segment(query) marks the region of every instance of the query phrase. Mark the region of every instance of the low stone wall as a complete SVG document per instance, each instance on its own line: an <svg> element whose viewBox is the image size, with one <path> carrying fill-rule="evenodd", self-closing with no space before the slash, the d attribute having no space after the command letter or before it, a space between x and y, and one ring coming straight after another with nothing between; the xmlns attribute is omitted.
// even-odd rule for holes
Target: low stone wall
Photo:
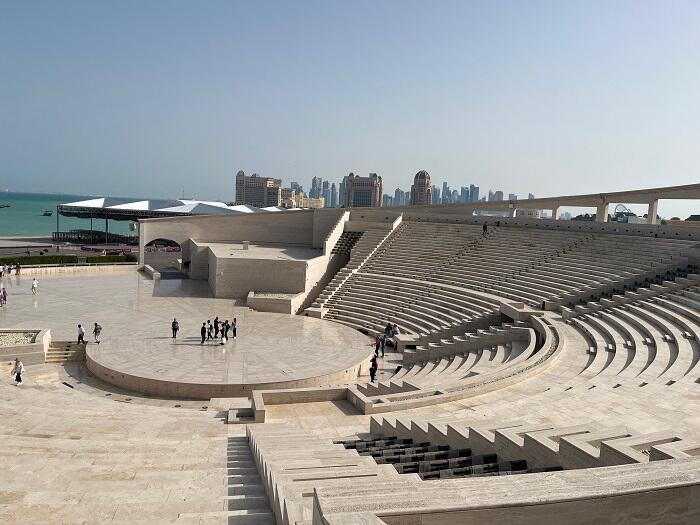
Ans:
<svg viewBox="0 0 700 525"><path fill-rule="evenodd" d="M75 265L47 265L21 266L21 277L31 276L64 274L79 273L100 273L120 271L133 271L137 269L137 263L127 263L95 264Z"/></svg>
<svg viewBox="0 0 700 525"><path fill-rule="evenodd" d="M186 399L196 399L207 400L217 397L248 397L256 390L290 389L316 387L331 384L345 384L350 383L365 372L370 355L358 363L345 369L332 372L323 375L271 383L247 383L237 384L180 382L149 377L141 377L108 368L97 362L93 357L89 348L86 354L86 364L91 373L101 380L124 389L159 396Z"/></svg>
<svg viewBox="0 0 700 525"><path fill-rule="evenodd" d="M11 336L14 335L31 334L30 340L25 342L18 341L16 344L11 344L3 347L0 341L0 361L7 365L11 365L17 356L25 365L42 364L45 362L45 355L51 342L51 335L50 330L23 329L4 329L0 331L0 337L7 335Z"/></svg>
<svg viewBox="0 0 700 525"><path fill-rule="evenodd" d="M268 312L288 314L294 314L300 307L305 297L305 293L295 294L270 294L258 293L251 291L247 297L247 306L254 310L262 312Z"/></svg>

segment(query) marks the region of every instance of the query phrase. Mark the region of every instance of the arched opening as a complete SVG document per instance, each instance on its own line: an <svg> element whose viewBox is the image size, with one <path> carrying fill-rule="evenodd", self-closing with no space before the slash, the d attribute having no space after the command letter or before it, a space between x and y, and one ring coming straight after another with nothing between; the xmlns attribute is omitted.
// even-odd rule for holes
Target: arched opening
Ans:
<svg viewBox="0 0 700 525"><path fill-rule="evenodd" d="M188 278L187 268L188 262L183 260L183 251L181 245L177 242L171 239L158 238L146 243L144 251L144 264L149 265L161 274L161 279L181 279Z"/></svg>

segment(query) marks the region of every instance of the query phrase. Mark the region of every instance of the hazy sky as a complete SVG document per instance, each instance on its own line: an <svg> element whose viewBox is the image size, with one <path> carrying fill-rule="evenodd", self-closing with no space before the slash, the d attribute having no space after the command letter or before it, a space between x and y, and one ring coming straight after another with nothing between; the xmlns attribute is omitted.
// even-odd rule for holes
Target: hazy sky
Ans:
<svg viewBox="0 0 700 525"><path fill-rule="evenodd" d="M233 177L237 169L309 184L312 175L339 181L347 172L381 174L386 189L408 188L416 171L425 168L439 185L445 179L454 187L474 183L482 187L538 196L595 192L700 182L700 3L696 1L432 1L207 2L149 1L90 2L0 0L0 189L162 197L185 195L206 198L233 199ZM661 210L686 213L687 204Z"/></svg>

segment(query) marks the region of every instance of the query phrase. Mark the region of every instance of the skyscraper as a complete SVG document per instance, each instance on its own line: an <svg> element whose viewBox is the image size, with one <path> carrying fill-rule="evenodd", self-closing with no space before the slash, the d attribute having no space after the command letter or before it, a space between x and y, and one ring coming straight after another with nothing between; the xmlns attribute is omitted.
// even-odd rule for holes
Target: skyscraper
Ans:
<svg viewBox="0 0 700 525"><path fill-rule="evenodd" d="M345 175L339 185L338 206L345 207L346 198L347 190L347 181L349 176Z"/></svg>
<svg viewBox="0 0 700 525"><path fill-rule="evenodd" d="M440 204L441 202L441 191L438 187L433 185L432 188L432 194L431 201L432 199L432 204Z"/></svg>
<svg viewBox="0 0 700 525"><path fill-rule="evenodd" d="M459 201L460 203L464 203L469 202L469 188L464 186L462 186L460 190L460 196Z"/></svg>
<svg viewBox="0 0 700 525"><path fill-rule="evenodd" d="M394 205L393 202L393 197L388 194L384 194L382 200L382 206L386 207L390 207Z"/></svg>
<svg viewBox="0 0 700 525"><path fill-rule="evenodd" d="M432 192L430 175L424 170L420 170L414 177L414 182L411 188L411 205L428 205L432 204Z"/></svg>
<svg viewBox="0 0 700 525"><path fill-rule="evenodd" d="M357 176L352 173L347 177L345 206L346 208L355 207L380 207L382 202L382 178L375 173L370 173L368 177L363 177Z"/></svg>
<svg viewBox="0 0 700 525"><path fill-rule="evenodd" d="M406 192L402 191L400 188L396 188L394 195L394 206L405 206L406 204Z"/></svg>
<svg viewBox="0 0 700 525"><path fill-rule="evenodd" d="M303 193L303 187L298 182L292 181L290 185L290 188L294 190L295 190L296 193Z"/></svg>
<svg viewBox="0 0 700 525"><path fill-rule="evenodd" d="M518 199L518 195L513 193L509 193L508 198L509 201L517 200Z"/></svg>
<svg viewBox="0 0 700 525"><path fill-rule="evenodd" d="M503 197L504 197L503 191L499 190L498 190L492 195L494 195L494 199L492 200L499 201L503 201Z"/></svg>
<svg viewBox="0 0 700 525"><path fill-rule="evenodd" d="M533 199L535 198L534 194L530 193L528 193L528 199Z"/></svg>
<svg viewBox="0 0 700 525"><path fill-rule="evenodd" d="M442 186L442 198L441 200L442 204L448 204L449 202L451 191L449 186L447 182L445 181Z"/></svg>
<svg viewBox="0 0 700 525"><path fill-rule="evenodd" d="M316 176L312 178L311 189L309 193L309 198L319 198L322 194L322 185L323 181L322 178Z"/></svg>
<svg viewBox="0 0 700 525"><path fill-rule="evenodd" d="M324 180L322 184L322 195L324 199L325 205L325 207L331 207L331 205L330 184L328 180Z"/></svg>
<svg viewBox="0 0 700 525"><path fill-rule="evenodd" d="M479 187L472 184L470 184L469 197L470 195L470 202L478 202L479 200Z"/></svg>
<svg viewBox="0 0 700 525"><path fill-rule="evenodd" d="M338 193L335 182L331 184L330 194L331 202L331 203L330 207L334 208L338 207Z"/></svg>

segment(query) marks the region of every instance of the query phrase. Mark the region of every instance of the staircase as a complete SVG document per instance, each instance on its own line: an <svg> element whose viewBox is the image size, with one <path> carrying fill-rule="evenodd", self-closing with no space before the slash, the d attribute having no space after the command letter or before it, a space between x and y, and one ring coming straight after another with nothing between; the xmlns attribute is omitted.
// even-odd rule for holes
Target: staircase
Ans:
<svg viewBox="0 0 700 525"><path fill-rule="evenodd" d="M340 290L343 285L353 273L357 272L362 266L377 250L382 244L395 230L377 229L369 229L364 231L352 250L350 259L346 266L339 270L338 272L319 295L310 308L318 311Z"/></svg>
<svg viewBox="0 0 700 525"><path fill-rule="evenodd" d="M71 361L80 361L85 360L85 345L73 342L59 341L53 341L50 345L45 355L45 363L50 363L59 364Z"/></svg>
<svg viewBox="0 0 700 525"><path fill-rule="evenodd" d="M275 525L275 521L260 477L245 436L229 438L227 453L228 487L227 509L228 525Z"/></svg>

